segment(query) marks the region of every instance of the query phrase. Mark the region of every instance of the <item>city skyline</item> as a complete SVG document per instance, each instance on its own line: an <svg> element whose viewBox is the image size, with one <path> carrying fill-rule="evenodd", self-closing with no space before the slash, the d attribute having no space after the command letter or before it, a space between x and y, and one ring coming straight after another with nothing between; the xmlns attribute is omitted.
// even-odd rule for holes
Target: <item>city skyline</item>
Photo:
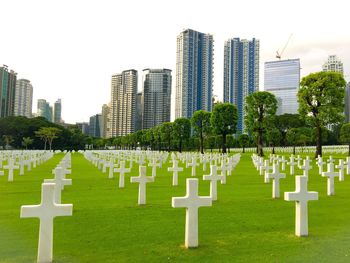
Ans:
<svg viewBox="0 0 350 263"><path fill-rule="evenodd" d="M245 3L234 3L230 1L223 1L216 3L209 1L173 1L164 6L160 1L136 2L138 9L135 13L122 12L116 16L115 10L127 9L128 3L100 3L96 1L53 2L41 1L32 2L15 0L3 3L4 12L3 18L9 26L1 28L7 40L0 44L0 65L5 64L18 73L18 78L29 79L34 87L33 106L41 97L53 103L57 98L63 98L62 117L68 123L88 121L89 117L101 111L101 106L110 100L110 76L127 68L135 68L139 73L145 68L170 68L176 75L176 37L182 30L189 28L213 35L215 45L214 66L214 93L221 101L223 97L223 56L224 42L228 39L236 37L243 39L256 38L260 40L260 88L263 88L263 62L275 60L275 52L282 49L291 33L293 35L281 59L300 58L301 68L301 78L309 73L322 70L322 65L329 55L335 54L344 62L344 77L349 81L350 63L350 37L344 34L347 14L344 1L333 1L332 5L337 9L337 27L324 21L329 12L325 1L304 1L302 6L288 2L288 11L275 9L279 5L279 1L253 1ZM172 107L176 106L174 102L175 81L173 81ZM286 19L286 14L299 19ZM241 23L247 16L252 21ZM231 10L243 10L233 15ZM144 27L153 24L160 27ZM198 8L202 12L192 12ZM174 109L172 109L172 121L174 117ZM309 12L313 8L318 12ZM30 41L23 42L24 37ZM65 20L61 19L63 13Z"/></svg>

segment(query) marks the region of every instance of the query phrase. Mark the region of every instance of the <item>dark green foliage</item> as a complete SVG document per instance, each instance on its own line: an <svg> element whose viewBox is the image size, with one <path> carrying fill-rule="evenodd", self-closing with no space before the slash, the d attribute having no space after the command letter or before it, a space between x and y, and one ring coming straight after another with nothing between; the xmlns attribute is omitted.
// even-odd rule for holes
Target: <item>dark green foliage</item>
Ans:
<svg viewBox="0 0 350 263"><path fill-rule="evenodd" d="M316 151L315 156L322 155L322 128L329 124L339 124L343 119L345 86L346 82L340 73L330 72L319 72L310 74L302 79L298 93L299 111L300 115L305 119L307 123L316 129Z"/></svg>
<svg viewBox="0 0 350 263"><path fill-rule="evenodd" d="M228 103L219 103L214 106L210 121L211 123L212 129L215 134L222 136L222 152L226 154L226 136L232 134L236 132L237 119L238 119L237 107L235 105Z"/></svg>
<svg viewBox="0 0 350 263"><path fill-rule="evenodd" d="M245 112L246 110L245 123L247 128L250 133L255 133L257 141L258 153L259 156L263 156L263 138L264 134L271 125L273 125L273 119L275 116L277 108L277 101L274 95L268 92L262 91L250 94L246 99Z"/></svg>

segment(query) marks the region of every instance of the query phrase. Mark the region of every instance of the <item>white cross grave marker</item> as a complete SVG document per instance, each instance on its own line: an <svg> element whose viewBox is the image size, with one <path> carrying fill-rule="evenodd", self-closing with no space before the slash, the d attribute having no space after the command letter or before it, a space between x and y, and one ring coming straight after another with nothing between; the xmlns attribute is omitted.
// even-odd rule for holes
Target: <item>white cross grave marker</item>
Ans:
<svg viewBox="0 0 350 263"><path fill-rule="evenodd" d="M192 176L196 176L196 167L200 165L197 163L197 159L196 157L192 157L192 162L187 164L189 165L188 166L192 167L192 171L191 174Z"/></svg>
<svg viewBox="0 0 350 263"><path fill-rule="evenodd" d="M345 163L344 165L344 161L345 160L341 159L339 160L339 164L334 167L338 169L339 169L339 181L344 181L344 170L346 167Z"/></svg>
<svg viewBox="0 0 350 263"><path fill-rule="evenodd" d="M124 178L125 173L130 173L131 169L129 168L125 168L125 161L120 161L120 167L118 168L114 168L114 172L118 172L119 174L119 188L124 188Z"/></svg>
<svg viewBox="0 0 350 263"><path fill-rule="evenodd" d="M70 179L66 179L64 169L61 167L56 167L54 170L55 178L53 179L46 179L45 178L44 183L54 183L55 185L55 203L60 204L61 204L61 191L64 190L64 186L67 185L72 185L72 180Z"/></svg>
<svg viewBox="0 0 350 263"><path fill-rule="evenodd" d="M291 160L288 162L288 165L290 165L290 174L293 175L294 175L295 169L296 168L294 168L297 163L295 162L295 158L292 154L292 157L291 155L289 159Z"/></svg>
<svg viewBox="0 0 350 263"><path fill-rule="evenodd" d="M334 187L334 178L340 175L339 174L339 173L334 171L334 162L333 164L332 162L327 164L327 172L323 172L322 175L323 177L327 177L327 195L329 195L330 196L335 194Z"/></svg>
<svg viewBox="0 0 350 263"><path fill-rule="evenodd" d="M178 161L175 159L173 159L173 166L168 168L168 171L173 172L173 177L172 184L173 186L177 186L178 184L178 172L182 172L183 170L183 168L178 166Z"/></svg>
<svg viewBox="0 0 350 263"><path fill-rule="evenodd" d="M150 177L146 176L146 167L144 166L140 166L139 169L139 176L137 177L131 177L130 180L131 183L139 183L139 187L138 202L139 205L146 204L146 184L150 182L154 182L155 177Z"/></svg>
<svg viewBox="0 0 350 263"><path fill-rule="evenodd" d="M198 208L205 206L212 206L212 198L208 197L198 196L198 179L194 178L188 178L186 181L186 197L172 197L172 207L176 208L180 208L185 207L186 209L186 215L185 238L185 247L188 248L194 247L198 247Z"/></svg>
<svg viewBox="0 0 350 263"><path fill-rule="evenodd" d="M319 168L319 174L322 175L323 171L323 165L327 163L325 162L323 162L323 160L321 156L319 156L317 162L317 164Z"/></svg>
<svg viewBox="0 0 350 263"><path fill-rule="evenodd" d="M308 236L308 201L313 200L318 200L318 192L308 192L307 187L308 177L302 176L296 176L296 192L284 192L284 199L287 201L296 201L295 227L295 236Z"/></svg>
<svg viewBox="0 0 350 263"><path fill-rule="evenodd" d="M210 195L213 201L217 200L217 181L222 180L222 175L218 175L217 172L217 166L215 165L210 165L210 175L203 175L203 180L209 180L210 182Z"/></svg>
<svg viewBox="0 0 350 263"><path fill-rule="evenodd" d="M156 168L161 166L159 165L161 164L157 163L157 159L153 158L152 160L153 161L149 163L148 166L152 167L152 177L155 177L156 175Z"/></svg>
<svg viewBox="0 0 350 263"><path fill-rule="evenodd" d="M11 182L13 181L13 170L18 169L19 169L19 166L15 165L15 163L14 159L10 158L8 160L8 164L3 166L3 169L7 169L8 171L8 181Z"/></svg>
<svg viewBox="0 0 350 263"><path fill-rule="evenodd" d="M347 175L350 175L350 157L347 157L346 160L345 164L347 167Z"/></svg>
<svg viewBox="0 0 350 263"><path fill-rule="evenodd" d="M282 179L286 177L286 174L284 173L280 173L279 170L279 166L278 161L273 164L273 172L271 173L267 173L267 177L270 179L274 179L273 180L272 197L275 198L279 198L280 196L280 190L279 183L280 179Z"/></svg>
<svg viewBox="0 0 350 263"><path fill-rule="evenodd" d="M304 161L304 162L303 166L300 166L300 169L303 170L303 176L308 176L309 170L313 169L312 168L312 166L310 166L311 161L308 155Z"/></svg>
<svg viewBox="0 0 350 263"><path fill-rule="evenodd" d="M38 205L26 205L21 207L21 211L20 218L27 218L36 217L40 219L39 237L38 248L38 253L37 262L52 262L53 254L53 219L58 216L72 216L73 204L59 204L55 203L54 198L54 190L55 184L51 183L43 183L42 186L41 203Z"/></svg>

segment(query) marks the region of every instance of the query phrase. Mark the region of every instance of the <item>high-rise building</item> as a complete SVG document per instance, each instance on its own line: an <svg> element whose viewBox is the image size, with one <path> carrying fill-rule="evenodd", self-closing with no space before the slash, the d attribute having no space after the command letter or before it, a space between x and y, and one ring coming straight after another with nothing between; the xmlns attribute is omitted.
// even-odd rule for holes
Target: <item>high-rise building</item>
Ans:
<svg viewBox="0 0 350 263"><path fill-rule="evenodd" d="M212 107L213 72L214 41L212 35L201 33L190 29L186 29L177 36L176 72L176 87L175 110L175 118L183 117L188 118L192 117L193 113L198 110L204 110L211 111Z"/></svg>
<svg viewBox="0 0 350 263"><path fill-rule="evenodd" d="M329 55L328 59L323 65L323 71L330 72L338 72L342 74L343 76L343 64L339 58L335 55Z"/></svg>
<svg viewBox="0 0 350 263"><path fill-rule="evenodd" d="M165 122L170 122L170 117L171 89L172 81L171 70L167 69L145 69L143 72L143 99L142 120L143 118L142 128L145 129L151 128Z"/></svg>
<svg viewBox="0 0 350 263"><path fill-rule="evenodd" d="M107 104L103 104L102 108L101 121L101 137L103 138L107 138L107 127L109 115L109 106Z"/></svg>
<svg viewBox="0 0 350 263"><path fill-rule="evenodd" d="M53 114L53 122L58 124L62 122L61 114L62 106L61 99L59 99L54 103Z"/></svg>
<svg viewBox="0 0 350 263"><path fill-rule="evenodd" d="M350 122L350 82L349 82L346 87L345 98L345 120L346 122Z"/></svg>
<svg viewBox="0 0 350 263"><path fill-rule="evenodd" d="M38 99L37 106L37 116L40 116L45 118L49 121L52 122L52 108L49 104L45 99Z"/></svg>
<svg viewBox="0 0 350 263"><path fill-rule="evenodd" d="M101 114L97 114L90 117L89 126L89 136L94 137L101 137L101 132L102 120L102 116Z"/></svg>
<svg viewBox="0 0 350 263"><path fill-rule="evenodd" d="M17 73L16 73L12 70L9 71L7 66L3 65L0 69L0 117L14 116L14 112L15 98L16 85Z"/></svg>
<svg viewBox="0 0 350 263"><path fill-rule="evenodd" d="M233 38L226 41L224 47L224 86L223 90L224 98L224 102L228 102L237 106L238 114L237 133L241 133L245 132L244 120L245 114L245 109L244 109L246 97L252 93L259 90L259 40L254 38L251 40L242 40L239 38Z"/></svg>
<svg viewBox="0 0 350 263"><path fill-rule="evenodd" d="M299 105L297 99L297 95L299 87L300 81L300 59L289 59L287 60L280 60L268 62L265 62L264 75L264 90L269 92L275 95L278 102L278 106L277 115L286 114L286 113L293 114L297 114Z"/></svg>
<svg viewBox="0 0 350 263"><path fill-rule="evenodd" d="M136 98L136 116L135 127L135 131L142 130L142 118L143 100L143 96L142 92L138 92Z"/></svg>
<svg viewBox="0 0 350 263"><path fill-rule="evenodd" d="M126 70L119 74L112 75L111 92L111 97L110 120L108 133L108 137L124 136L134 132L135 130L136 108L137 81L137 71L133 69L129 70Z"/></svg>
<svg viewBox="0 0 350 263"><path fill-rule="evenodd" d="M33 93L33 89L32 85L29 80L23 79L18 79L16 82L15 100L14 109L14 115L17 116L25 116L29 118L33 117L32 116L32 107Z"/></svg>

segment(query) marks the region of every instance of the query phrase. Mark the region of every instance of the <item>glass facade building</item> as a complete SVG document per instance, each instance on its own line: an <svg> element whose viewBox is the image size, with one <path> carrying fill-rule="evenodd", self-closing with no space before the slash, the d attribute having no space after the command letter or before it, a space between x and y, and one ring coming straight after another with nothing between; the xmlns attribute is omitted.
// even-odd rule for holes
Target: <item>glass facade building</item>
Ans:
<svg viewBox="0 0 350 263"><path fill-rule="evenodd" d="M16 86L17 74L12 70L9 71L7 66L5 65L2 67L0 67L0 117L14 116L15 96Z"/></svg>
<svg viewBox="0 0 350 263"><path fill-rule="evenodd" d="M53 121L54 123L58 123L58 124L62 122L61 116L62 106L61 99L59 99L54 103L53 116Z"/></svg>
<svg viewBox="0 0 350 263"><path fill-rule="evenodd" d="M350 82L349 82L346 87L345 98L345 120L346 122L350 122Z"/></svg>
<svg viewBox="0 0 350 263"><path fill-rule="evenodd" d="M300 82L300 59L290 59L288 60L282 60L267 62L265 62L264 73L264 90L269 92L275 95L278 103L277 115L285 114L287 113L292 114L296 114L298 111L299 104L298 106L297 95L298 91Z"/></svg>
<svg viewBox="0 0 350 263"><path fill-rule="evenodd" d="M228 102L237 106L238 114L237 133L244 133L245 131L244 121L245 113L245 100L248 95L258 90L259 90L259 50L260 46L258 40L254 38L251 40L242 40L239 38L233 38L225 41L224 52L224 80L223 86L224 102Z"/></svg>
<svg viewBox="0 0 350 263"><path fill-rule="evenodd" d="M172 81L171 70L167 69L145 69L143 72L143 88L142 127L144 129L152 128L162 123L166 122L170 122L170 117L171 89Z"/></svg>
<svg viewBox="0 0 350 263"><path fill-rule="evenodd" d="M180 33L177 38L176 71L176 83L175 106L175 118L183 117L188 118L192 117L193 113L198 110L204 110L211 111L212 107L213 72L213 63L214 41L212 35L198 32L191 29L187 29Z"/></svg>
<svg viewBox="0 0 350 263"><path fill-rule="evenodd" d="M38 99L37 104L37 116L40 116L46 118L48 121L52 122L52 108L49 104L45 99Z"/></svg>

